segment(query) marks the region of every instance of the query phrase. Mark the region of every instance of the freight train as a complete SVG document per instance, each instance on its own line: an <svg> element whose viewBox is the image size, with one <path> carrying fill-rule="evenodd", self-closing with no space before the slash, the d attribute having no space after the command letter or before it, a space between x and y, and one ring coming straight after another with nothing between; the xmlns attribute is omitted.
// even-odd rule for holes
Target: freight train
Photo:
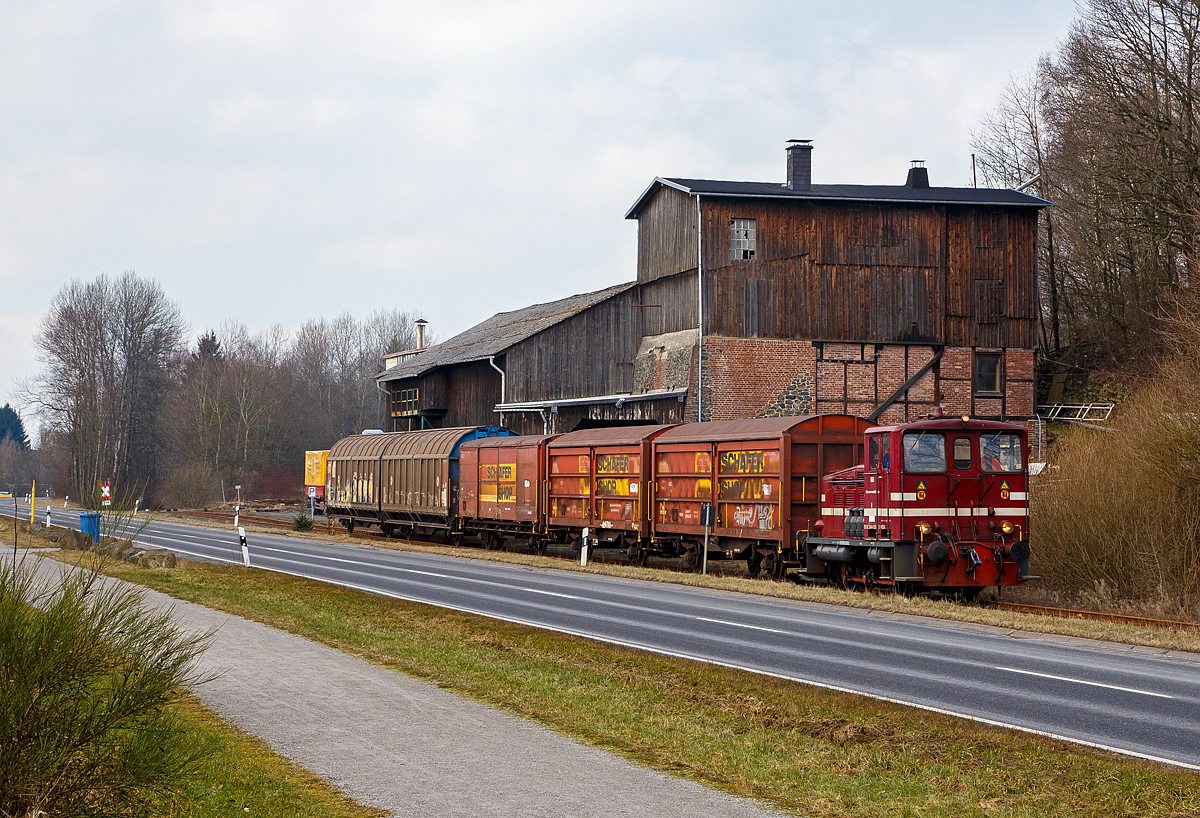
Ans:
<svg viewBox="0 0 1200 818"><path fill-rule="evenodd" d="M651 557L681 558L689 567L713 560L745 560L749 573L840 586L944 593L972 597L985 587L1018 584L1030 579L1025 431L1020 425L942 415L935 409L935 417L880 427L853 416L831 415L589 429L559 435L521 436L501 427L473 427L350 436L328 451L326 493L329 519L349 529L375 527L389 536L478 543L495 550L510 540L525 540L542 554L552 544L623 549L633 564L645 565Z"/></svg>

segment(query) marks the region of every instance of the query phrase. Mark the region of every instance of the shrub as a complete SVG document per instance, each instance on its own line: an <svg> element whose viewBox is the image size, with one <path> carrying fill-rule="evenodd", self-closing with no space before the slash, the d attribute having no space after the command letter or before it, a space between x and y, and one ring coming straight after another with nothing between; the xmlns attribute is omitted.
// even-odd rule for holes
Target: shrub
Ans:
<svg viewBox="0 0 1200 818"><path fill-rule="evenodd" d="M0 571L0 789L0 815L109 816L149 813L166 803L211 749L196 743L170 706L183 689L207 680L195 671L196 662L212 634L185 633L168 614L144 609L142 591L129 586L99 582L96 572L74 571L47 588L39 584L25 562Z"/></svg>
<svg viewBox="0 0 1200 818"><path fill-rule="evenodd" d="M1200 613L1200 310L1182 309L1170 324L1176 353L1124 403L1109 432L1075 429L1065 438L1049 469L1033 481L1031 498L1035 564L1047 588L1096 597L1097 601L1130 600L1157 606L1163 614L1188 616Z"/></svg>
<svg viewBox="0 0 1200 818"><path fill-rule="evenodd" d="M293 518L292 529L296 531L311 531L313 527L313 520L303 513Z"/></svg>

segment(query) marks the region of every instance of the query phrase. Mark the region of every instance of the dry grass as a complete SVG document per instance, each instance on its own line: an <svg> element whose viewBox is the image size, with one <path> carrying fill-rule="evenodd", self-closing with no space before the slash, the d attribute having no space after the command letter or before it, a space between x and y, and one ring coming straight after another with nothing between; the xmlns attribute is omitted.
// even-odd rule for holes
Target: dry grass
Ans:
<svg viewBox="0 0 1200 818"><path fill-rule="evenodd" d="M1099 607L1137 607L1166 618L1200 618L1200 316L1184 310L1175 324L1178 355L1131 396L1113 422L1111 433L1082 429L1072 430L1062 441L1050 469L1032 484L1032 518L1036 543L1035 558L1047 592Z"/></svg>

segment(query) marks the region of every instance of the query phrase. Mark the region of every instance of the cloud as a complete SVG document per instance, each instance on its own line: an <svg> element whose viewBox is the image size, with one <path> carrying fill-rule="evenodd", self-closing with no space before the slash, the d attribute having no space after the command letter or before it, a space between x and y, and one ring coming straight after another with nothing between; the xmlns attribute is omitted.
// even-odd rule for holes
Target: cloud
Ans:
<svg viewBox="0 0 1200 818"><path fill-rule="evenodd" d="M737 7L708 2L570 4L555 2L492 3L162 2L115 0L71 6L38 2L0 7L0 232L0 289L19 309L4 316L0 331L15 354L0 357L0 402L13 378L30 374L36 365L26 337L56 291L73 278L132 270L158 279L197 328L236 318L254 329L391 306L422 311L445 338L494 313L630 279L635 274L636 226L621 217L655 175L782 180L786 138L815 138L814 177L823 182L901 182L910 158L926 158L935 183L960 184L969 178L968 132L1011 74L1022 71L1067 31L1073 0L1005 4L925 3L918 12L885 1L839 4L779 2Z"/></svg>

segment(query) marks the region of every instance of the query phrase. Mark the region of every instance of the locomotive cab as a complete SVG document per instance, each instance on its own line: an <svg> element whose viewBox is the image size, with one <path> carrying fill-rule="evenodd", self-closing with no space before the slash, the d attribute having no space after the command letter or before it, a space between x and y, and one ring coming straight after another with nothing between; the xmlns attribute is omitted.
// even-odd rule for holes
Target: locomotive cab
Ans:
<svg viewBox="0 0 1200 818"><path fill-rule="evenodd" d="M1028 566L1027 431L1019 425L961 418L934 419L867 429L863 464L827 475L822 482L821 517L804 541L804 576L842 586L910 587L974 597L983 587L1016 584L1031 579Z"/></svg>

